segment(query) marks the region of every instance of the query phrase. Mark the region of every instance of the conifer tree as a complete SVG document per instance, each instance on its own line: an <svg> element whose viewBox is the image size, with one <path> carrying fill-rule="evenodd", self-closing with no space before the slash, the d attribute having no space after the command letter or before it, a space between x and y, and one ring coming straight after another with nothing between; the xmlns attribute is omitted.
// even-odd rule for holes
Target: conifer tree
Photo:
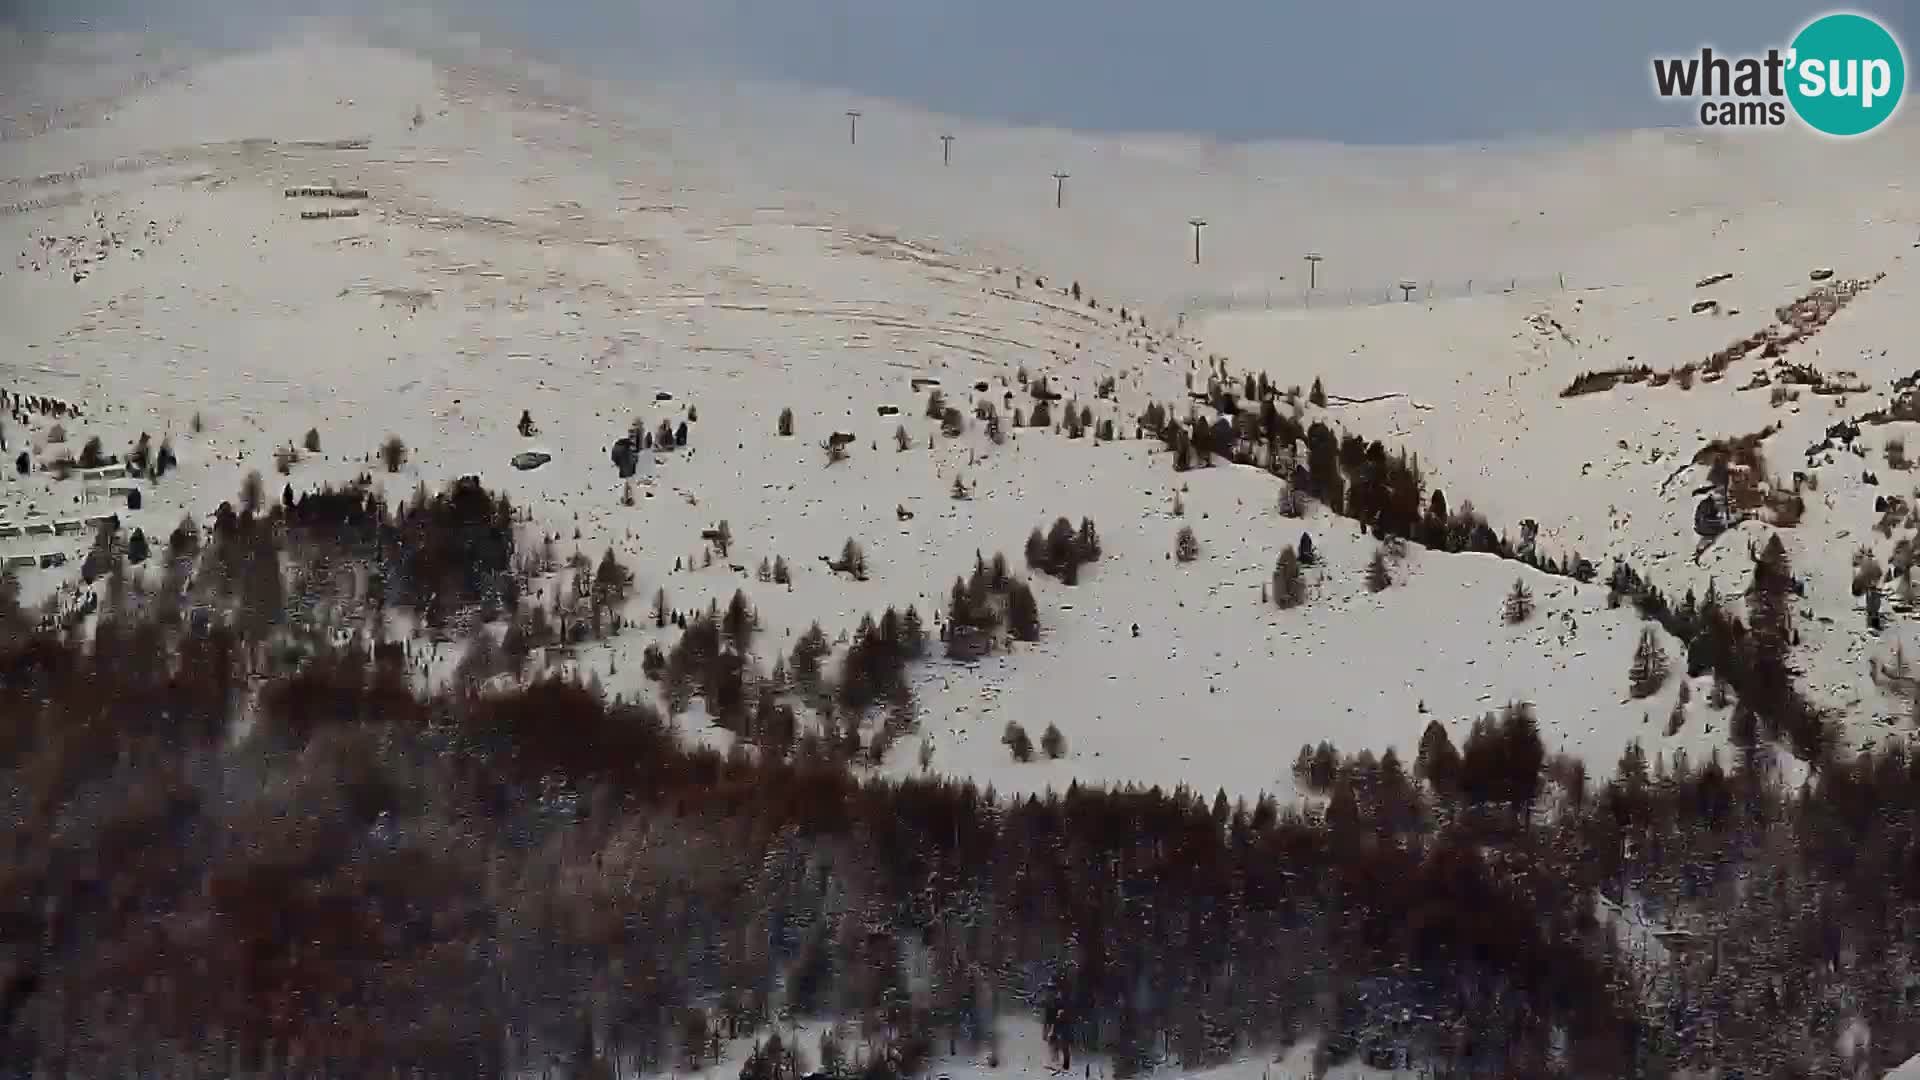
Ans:
<svg viewBox="0 0 1920 1080"><path fill-rule="evenodd" d="M1383 550L1376 550L1367 568L1365 581L1369 591L1376 593L1383 591L1392 585L1392 581Z"/></svg>
<svg viewBox="0 0 1920 1080"><path fill-rule="evenodd" d="M857 580L864 581L867 577L867 566L863 548L855 539L848 538L843 548L839 568Z"/></svg>
<svg viewBox="0 0 1920 1080"><path fill-rule="evenodd" d="M1293 547L1289 545L1284 548L1277 560L1272 581L1272 597L1278 608L1289 609L1299 606L1305 600L1305 586L1298 557Z"/></svg>
<svg viewBox="0 0 1920 1080"><path fill-rule="evenodd" d="M258 513L263 509L265 497L263 479L257 470L248 473L244 479L239 497L240 509L243 513Z"/></svg>
<svg viewBox="0 0 1920 1080"><path fill-rule="evenodd" d="M796 685L810 693L819 687L822 660L829 654L830 648L826 636L819 623L815 620L796 642L791 652L791 669Z"/></svg>
<svg viewBox="0 0 1920 1080"><path fill-rule="evenodd" d="M1530 619L1534 611L1534 599L1522 579L1516 578L1513 585L1504 602L1502 610L1504 620L1510 624L1520 624Z"/></svg>
<svg viewBox="0 0 1920 1080"><path fill-rule="evenodd" d="M1066 743L1064 736L1055 724L1049 723L1043 733L1041 744L1042 750L1049 759L1056 760L1062 757L1065 753Z"/></svg>
<svg viewBox="0 0 1920 1080"><path fill-rule="evenodd" d="M1665 730L1665 734L1670 737L1678 733L1685 725L1687 718L1686 705L1684 701L1677 700L1669 714Z"/></svg>
<svg viewBox="0 0 1920 1080"><path fill-rule="evenodd" d="M1101 546L1096 528L1090 517L1083 517L1078 533L1075 552L1076 558L1082 563L1096 561L1101 557Z"/></svg>
<svg viewBox="0 0 1920 1080"><path fill-rule="evenodd" d="M756 628L757 616L752 610L743 592L736 589L722 619L721 630L733 645L736 652L743 654L747 652Z"/></svg>
<svg viewBox="0 0 1920 1080"><path fill-rule="evenodd" d="M1018 640L1029 642L1037 641L1040 629L1037 602L1030 587L1024 582L1015 582L1009 587L1007 601L1007 623L1009 632Z"/></svg>
<svg viewBox="0 0 1920 1080"><path fill-rule="evenodd" d="M1646 698L1660 691L1664 686L1670 674L1668 659L1659 641L1656 629L1651 625L1643 626L1628 672L1630 694L1637 699Z"/></svg>
<svg viewBox="0 0 1920 1080"><path fill-rule="evenodd" d="M617 561L612 548L608 547L598 565L592 583L592 600L597 609L613 609L624 603L633 578L632 572Z"/></svg>
<svg viewBox="0 0 1920 1080"><path fill-rule="evenodd" d="M915 605L909 605L901 621L901 643L909 657L917 658L924 654L926 645L925 627Z"/></svg>
<svg viewBox="0 0 1920 1080"><path fill-rule="evenodd" d="M1190 526L1182 526L1176 536L1175 555L1178 560L1183 563L1193 561L1199 555L1199 542Z"/></svg>
<svg viewBox="0 0 1920 1080"><path fill-rule="evenodd" d="M1414 770L1415 777L1429 783L1437 793L1452 790L1457 778L1460 764L1460 755L1440 720L1430 720L1422 735L1418 748Z"/></svg>
<svg viewBox="0 0 1920 1080"><path fill-rule="evenodd" d="M1033 743L1024 728L1016 721L1009 721L1003 733L1002 743L1008 747L1014 760L1023 763L1029 762L1032 758L1034 749Z"/></svg>
<svg viewBox="0 0 1920 1080"><path fill-rule="evenodd" d="M1508 704L1503 711L1499 733L1502 763L1506 772L1503 788L1508 801L1520 807L1530 807L1538 796L1545 759L1545 751L1539 731L1538 723L1531 706L1522 702Z"/></svg>

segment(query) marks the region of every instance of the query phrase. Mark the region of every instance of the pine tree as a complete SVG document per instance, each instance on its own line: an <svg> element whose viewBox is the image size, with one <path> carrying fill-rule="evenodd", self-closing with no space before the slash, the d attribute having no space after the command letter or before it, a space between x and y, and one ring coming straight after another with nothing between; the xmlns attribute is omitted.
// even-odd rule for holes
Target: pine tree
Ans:
<svg viewBox="0 0 1920 1080"><path fill-rule="evenodd" d="M1713 678L1706 700L1708 707L1717 711L1725 709L1730 702L1730 688L1723 675L1716 671Z"/></svg>
<svg viewBox="0 0 1920 1080"><path fill-rule="evenodd" d="M1305 499L1297 487L1290 483L1281 485L1277 506L1278 512L1284 517L1296 519L1303 517L1306 509Z"/></svg>
<svg viewBox="0 0 1920 1080"><path fill-rule="evenodd" d="M1077 537L1074 554L1077 560L1083 563L1096 561L1100 558L1102 550L1096 527L1090 518L1083 516Z"/></svg>
<svg viewBox="0 0 1920 1080"><path fill-rule="evenodd" d="M1392 581L1383 550L1376 550L1366 570L1366 586L1370 592L1378 593L1391 586Z"/></svg>
<svg viewBox="0 0 1920 1080"><path fill-rule="evenodd" d="M901 620L901 641L908 657L918 658L924 654L926 645L926 637L923 622L915 606L910 604Z"/></svg>
<svg viewBox="0 0 1920 1080"><path fill-rule="evenodd" d="M1015 582L1008 588L1007 609L1008 631L1019 641L1033 642L1038 640L1040 629L1037 602L1031 589L1025 582Z"/></svg>
<svg viewBox="0 0 1920 1080"><path fill-rule="evenodd" d="M791 437L794 432L794 417L793 410L789 407L784 407L779 414L777 424L777 433L783 437Z"/></svg>
<svg viewBox="0 0 1920 1080"><path fill-rule="evenodd" d="M796 642L791 652L791 669L796 685L809 692L818 688L821 674L821 661L831 652L826 636L819 623L815 620Z"/></svg>
<svg viewBox="0 0 1920 1080"><path fill-rule="evenodd" d="M1451 790L1457 778L1460 765L1460 756L1443 725L1436 719L1430 721L1424 730L1418 747L1414 771L1415 777L1426 781L1438 792Z"/></svg>
<svg viewBox="0 0 1920 1080"><path fill-rule="evenodd" d="M255 514L263 510L265 497L263 480L258 470L248 472L245 478L239 496L240 509L242 513Z"/></svg>
<svg viewBox="0 0 1920 1080"><path fill-rule="evenodd" d="M756 628L757 616L752 610L743 592L736 589L723 616L721 625L722 631L733 645L736 653L747 653Z"/></svg>
<svg viewBox="0 0 1920 1080"><path fill-rule="evenodd" d="M862 546L854 539L848 538L843 548L839 568L857 580L864 581L867 576L867 566Z"/></svg>
<svg viewBox="0 0 1920 1080"><path fill-rule="evenodd" d="M1649 625L1643 627L1629 670L1629 686L1632 697L1640 699L1652 696L1663 688L1670 674L1667 657L1661 645L1655 628Z"/></svg>
<svg viewBox="0 0 1920 1080"><path fill-rule="evenodd" d="M1326 395L1320 377L1315 377L1309 395L1309 403L1315 406L1324 408L1327 402Z"/></svg>
<svg viewBox="0 0 1920 1080"><path fill-rule="evenodd" d="M1290 545L1284 548L1277 560L1272 581L1272 595L1274 603L1282 609L1290 609L1299 606L1305 600L1305 584L1295 549Z"/></svg>
<svg viewBox="0 0 1920 1080"><path fill-rule="evenodd" d="M1056 518L1046 537L1044 569L1069 585L1077 584L1077 572L1081 557L1080 536L1066 517Z"/></svg>
<svg viewBox="0 0 1920 1080"><path fill-rule="evenodd" d="M1042 750L1049 759L1057 760L1065 754L1066 742L1062 733L1055 724L1049 723L1043 733L1041 744Z"/></svg>
<svg viewBox="0 0 1920 1080"><path fill-rule="evenodd" d="M1199 551L1199 542L1190 526L1182 526L1176 536L1175 557L1182 563L1190 562L1197 558Z"/></svg>
<svg viewBox="0 0 1920 1080"><path fill-rule="evenodd" d="M1644 787L1650 778L1649 765L1644 749L1638 739L1634 739L1628 745L1621 755L1616 768L1616 776L1630 792Z"/></svg>
<svg viewBox="0 0 1920 1080"><path fill-rule="evenodd" d="M1530 619L1534 611L1534 598L1522 579L1517 577L1503 604L1503 617L1508 624L1520 624Z"/></svg>
<svg viewBox="0 0 1920 1080"><path fill-rule="evenodd" d="M1014 760L1023 763L1031 761L1034 749L1033 743L1024 728L1016 721L1009 721L1003 733L1002 743L1008 747Z"/></svg>
<svg viewBox="0 0 1920 1080"><path fill-rule="evenodd" d="M1501 758L1506 772L1504 788L1508 801L1518 806L1530 806L1538 796L1546 754L1532 707L1525 703L1510 703L1503 712L1500 726Z"/></svg>
<svg viewBox="0 0 1920 1080"><path fill-rule="evenodd" d="M633 573L617 561L612 548L608 547L599 563L592 582L592 598L595 607L601 609L613 609L624 603L633 579Z"/></svg>

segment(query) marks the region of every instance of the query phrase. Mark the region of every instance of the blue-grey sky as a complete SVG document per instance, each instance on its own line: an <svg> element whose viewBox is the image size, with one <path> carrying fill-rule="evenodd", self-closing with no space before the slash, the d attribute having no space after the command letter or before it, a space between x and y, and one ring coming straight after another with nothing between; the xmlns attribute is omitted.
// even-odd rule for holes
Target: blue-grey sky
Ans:
<svg viewBox="0 0 1920 1080"><path fill-rule="evenodd" d="M1234 139L1301 138L1367 143L1442 142L1524 134L1692 124L1687 108L1653 99L1647 63L1654 54L1685 54L1706 43L1728 51L1781 44L1801 22L1833 6L1804 0L1632 0L1577 4L1548 0L1460 0L1454 3L1362 0L463 0L445 4L543 52L637 79L661 70L740 74L852 91L973 118L1107 131L1181 131ZM313 10L290 0L0 0L61 24L110 15L233 37L271 26L279 12ZM1912 49L1920 0L1863 0L1852 7L1889 21Z"/></svg>

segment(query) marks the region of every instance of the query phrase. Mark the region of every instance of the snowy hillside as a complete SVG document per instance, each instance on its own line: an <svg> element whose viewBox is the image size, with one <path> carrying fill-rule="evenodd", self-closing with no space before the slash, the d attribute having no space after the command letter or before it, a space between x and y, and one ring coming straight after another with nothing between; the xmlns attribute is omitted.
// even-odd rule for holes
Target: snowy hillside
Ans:
<svg viewBox="0 0 1920 1080"><path fill-rule="evenodd" d="M1003 1019L995 1023L994 1045L969 1054L963 1047L954 1055L937 1057L931 1066L931 1075L953 1080L989 1080L1062 1075L1047 1050L1042 1025L1026 1019ZM1296 1044L1266 1061L1257 1057L1192 1071L1193 1080L1299 1080L1318 1075L1325 1080L1387 1080L1418 1075L1416 1071L1373 1068L1352 1059L1315 1072L1315 1042L1309 1041ZM815 1049L828 1031L853 1053L863 1049L857 1026L804 1023L777 1031L784 1044L797 1047L805 1060L817 1060ZM740 1039L724 1044L720 1058L693 1075L705 1079L737 1077L741 1066L769 1036L763 1035L753 1039ZM1098 1058L1086 1062L1076 1059L1075 1070L1103 1080L1112 1075L1112 1062Z"/></svg>
<svg viewBox="0 0 1920 1080"><path fill-rule="evenodd" d="M1323 510L1283 517L1273 476L1224 462L1183 473L1135 421L1150 402L1185 408L1216 355L1283 388L1324 380L1330 400L1301 414L1417 454L1430 482L1507 529L1537 519L1543 552L1628 557L1666 591L1745 588L1747 523L1692 563L1695 474L1677 470L1707 441L1784 423L1765 448L1782 482L1831 423L1885 401L1900 355L1912 220L1885 168L1909 132L1837 157L1817 184L1798 162L1680 136L1636 135L1599 145L1367 152L1300 146L1221 151L1158 138L1116 143L1045 132L962 130L942 167L935 119L809 95L706 97L692 87L616 91L541 70L308 38L270 53L216 59L105 105L90 121L7 143L0 195L0 389L78 404L79 416L7 417L8 459L30 440L34 471L0 483L0 518L16 525L102 513L44 465L93 436L119 454L143 432L170 439L180 463L121 518L158 540L184 515L203 520L257 469L270 496L370 473L397 498L476 472L532 515L522 542L597 559L609 547L635 572L630 629L569 657L616 693L653 695L641 654L675 635L644 615L658 590L681 612L746 593L760 614L763 667L818 619L831 640L890 605L944 618L950 584L999 552L1035 586L1043 636L969 664L935 658L913 669L931 768L1025 792L1087 779L1287 793L1302 743L1410 754L1430 718L1455 729L1513 700L1535 703L1547 745L1607 775L1629 741L1699 759L1725 744L1724 714L1701 704L1668 736L1681 680L1635 701L1626 674L1643 623L1605 590L1488 557L1407 549L1378 593L1365 580L1378 543ZM1866 677L1903 625L1871 639L1847 586L1878 495L1905 490L1878 455L1893 425L1862 436L1875 454L1824 468L1788 541L1812 614L1800 622L1811 688L1865 725L1898 709ZM1768 324L1818 267L1879 282L1786 359L1854 373L1873 390L1773 404L1744 359L1717 382L1557 396L1582 371L1631 364L1678 367ZM1023 566L1026 536L1060 518L1097 524L1104 552L1071 587ZM996 444L976 409L1032 413L1039 376L1118 440L1010 425ZM70 583L87 538L26 532L0 539L10 558L64 551L66 567L20 571L32 598ZM1277 555L1307 532L1320 556L1299 609L1264 601ZM1451 301L1359 304L1401 278L1531 284ZM1061 760L1014 764L998 738L1009 720L1066 734ZM684 448L642 452L630 490L609 456L616 438L686 426ZM1267 294L1297 290L1307 248L1326 251L1323 305L1264 311ZM1530 621L1504 623L1500 600L1519 577L1538 600ZM930 379L966 422L958 436L927 415ZM1191 298L1232 293L1264 308L1205 316ZM866 549L864 581L828 569L850 538ZM1191 265L1187 216L1210 218L1202 265ZM276 472L275 456L313 429L321 446ZM918 738L890 750L888 772L918 771ZM724 522L733 542L710 566L702 533ZM793 569L790 587L759 581L757 567L778 557ZM375 449L397 435L407 462L389 475ZM1172 558L1180 527L1194 529L1198 558ZM522 450L551 457L531 472L511 464ZM825 449L836 431L852 437L841 462ZM851 146L842 109L865 109ZM1058 210L1049 173L1072 173Z"/></svg>

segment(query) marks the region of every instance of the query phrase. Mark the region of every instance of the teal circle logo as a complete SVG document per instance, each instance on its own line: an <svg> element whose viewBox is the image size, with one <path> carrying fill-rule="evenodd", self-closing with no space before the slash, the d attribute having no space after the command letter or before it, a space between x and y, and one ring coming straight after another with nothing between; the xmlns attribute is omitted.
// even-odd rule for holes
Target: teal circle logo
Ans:
<svg viewBox="0 0 1920 1080"><path fill-rule="evenodd" d="M1787 96L1795 112L1808 126L1829 136L1845 137L1858 136L1874 130L1894 115L1904 94L1905 59L1900 44L1888 30L1872 18L1854 13L1834 13L1817 18L1798 32L1790 46Z"/></svg>

